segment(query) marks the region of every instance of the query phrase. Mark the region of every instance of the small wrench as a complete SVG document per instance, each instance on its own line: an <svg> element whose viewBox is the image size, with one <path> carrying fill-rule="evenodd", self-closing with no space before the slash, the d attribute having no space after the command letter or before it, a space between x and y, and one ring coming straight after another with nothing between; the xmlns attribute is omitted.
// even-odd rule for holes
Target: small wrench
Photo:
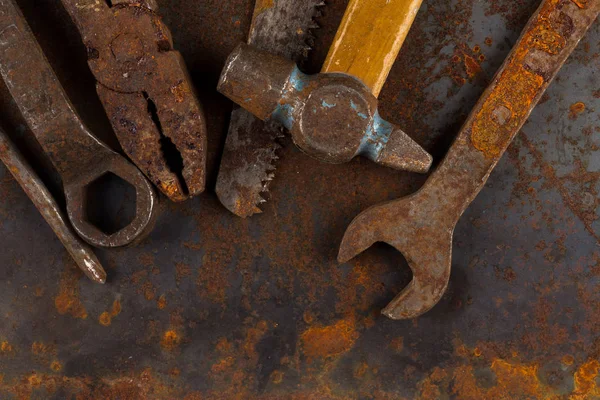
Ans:
<svg viewBox="0 0 600 400"><path fill-rule="evenodd" d="M102 284L106 282L106 272L90 247L82 241L74 231L50 192L3 130L0 128L0 159L31 200L82 271L93 281Z"/></svg>
<svg viewBox="0 0 600 400"><path fill-rule="evenodd" d="M383 314L392 319L414 318L426 312L438 303L447 288L450 275L453 231L460 217L483 187L490 174L563 64L596 18L600 10L600 0L544 0L525 28L517 44L471 113L443 162L418 192L408 197L370 208L358 216L350 225L342 241L338 258L340 262L346 262L376 242L386 242L402 252L413 272L413 279L405 289L383 310Z"/></svg>
<svg viewBox="0 0 600 400"><path fill-rule="evenodd" d="M0 73L29 127L61 176L67 204L67 213L77 233L90 244L101 247L117 247L127 245L147 234L152 228L157 208L157 194L139 170L120 155L110 149L90 133L76 113L14 0L0 0ZM109 235L103 232L89 222L86 215L86 186L109 172L130 183L136 190L136 215L132 222L120 231Z"/></svg>

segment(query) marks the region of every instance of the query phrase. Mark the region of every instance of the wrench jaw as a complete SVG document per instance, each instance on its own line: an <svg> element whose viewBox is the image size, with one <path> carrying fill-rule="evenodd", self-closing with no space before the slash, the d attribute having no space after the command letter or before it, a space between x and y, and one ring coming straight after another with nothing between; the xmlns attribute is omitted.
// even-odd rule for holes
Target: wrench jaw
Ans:
<svg viewBox="0 0 600 400"><path fill-rule="evenodd" d="M158 214L158 195L150 183L137 168L115 153L114 157L105 157L99 162L91 161L73 180L64 182L64 187L67 205L67 212L73 226L78 234L87 242L95 247L112 248L132 245L141 241L151 232ZM105 233L91 223L87 216L87 187L107 173L111 173L132 185L136 192L136 209L135 216L129 224L117 232L110 234Z"/></svg>
<svg viewBox="0 0 600 400"><path fill-rule="evenodd" d="M446 290L450 278L453 228L446 218L435 218L436 211L421 210L418 205L427 204L422 197L427 197L422 190L414 195L368 209L355 218L347 230L342 241L338 257L338 262L345 263L378 242L387 243L402 253L413 273L413 278L409 285L381 312L387 317L394 320L410 319L415 318L427 312L437 304Z"/></svg>

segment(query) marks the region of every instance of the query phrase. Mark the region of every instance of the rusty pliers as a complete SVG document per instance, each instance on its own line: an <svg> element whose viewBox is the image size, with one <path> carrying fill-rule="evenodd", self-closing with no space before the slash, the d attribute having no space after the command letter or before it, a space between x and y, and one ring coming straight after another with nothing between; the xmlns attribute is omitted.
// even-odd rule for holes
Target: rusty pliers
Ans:
<svg viewBox="0 0 600 400"><path fill-rule="evenodd" d="M125 152L147 177L172 201L183 201L204 191L205 183L206 145L206 126L203 112L197 100L183 60L179 52L174 50L170 32L156 13L157 6L154 0L61 0L78 28L88 52L88 63L97 81L97 92L119 140Z"/></svg>

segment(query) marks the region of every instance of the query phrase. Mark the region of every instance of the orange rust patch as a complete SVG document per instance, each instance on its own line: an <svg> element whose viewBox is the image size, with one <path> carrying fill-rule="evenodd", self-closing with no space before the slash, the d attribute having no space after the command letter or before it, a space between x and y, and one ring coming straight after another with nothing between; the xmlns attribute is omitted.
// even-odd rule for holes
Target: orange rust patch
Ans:
<svg viewBox="0 0 600 400"><path fill-rule="evenodd" d="M164 294L160 296L157 301L157 305L158 309L162 310L166 308L167 303L166 298L166 297Z"/></svg>
<svg viewBox="0 0 600 400"><path fill-rule="evenodd" d="M180 283L182 279L188 277L191 275L191 269L189 265L182 263L176 263L175 266L176 281L179 286Z"/></svg>
<svg viewBox="0 0 600 400"><path fill-rule="evenodd" d="M582 9L586 9L587 7L587 0L572 0L578 7Z"/></svg>
<svg viewBox="0 0 600 400"><path fill-rule="evenodd" d="M88 314L83 304L79 298L79 291L78 284L81 274L69 267L67 269L62 275L59 285L59 292L55 299L55 307L60 315L69 314L75 318L86 319Z"/></svg>
<svg viewBox="0 0 600 400"><path fill-rule="evenodd" d="M109 312L104 312L100 315L99 319L99 323L104 326L108 326L111 325L111 318L112 320L111 314L107 313Z"/></svg>
<svg viewBox="0 0 600 400"><path fill-rule="evenodd" d="M574 376L575 389L573 394L573 398L580 399L584 399L591 398L587 396L600 394L597 389L596 380L600 367L600 362L597 360L592 360L580 366Z"/></svg>
<svg viewBox="0 0 600 400"><path fill-rule="evenodd" d="M355 327L355 323L353 319L345 319L339 321L332 325L326 326L313 326L301 334L302 348L304 353L309 359L326 358L338 356L350 350L354 344L359 335Z"/></svg>
<svg viewBox="0 0 600 400"><path fill-rule="evenodd" d="M561 359L562 363L568 366L572 365L574 362L575 361L573 356L571 355L566 355Z"/></svg>
<svg viewBox="0 0 600 400"><path fill-rule="evenodd" d="M54 354L56 353L56 349L54 345L47 345L43 343L37 341L32 343L31 350L32 353L39 356L44 355L50 354Z"/></svg>
<svg viewBox="0 0 600 400"><path fill-rule="evenodd" d="M404 338L402 337L396 337L398 338L394 338L390 343L390 348L394 350L395 352L400 353L403 351L404 347Z"/></svg>
<svg viewBox="0 0 600 400"><path fill-rule="evenodd" d="M363 378L368 370L369 368L367 363L365 362L361 362L354 370L353 374L354 378L359 379Z"/></svg>
<svg viewBox="0 0 600 400"><path fill-rule="evenodd" d="M284 373L280 371L276 370L271 375L271 380L274 384L278 384L282 383L284 375Z"/></svg>
<svg viewBox="0 0 600 400"><path fill-rule="evenodd" d="M231 368L234 364L235 362L235 358L231 356L223 358L216 363L211 366L211 371L214 373L222 373L227 370Z"/></svg>
<svg viewBox="0 0 600 400"><path fill-rule="evenodd" d="M474 77L481 72L481 68L480 66L474 58L466 54L464 56L464 62L466 70L466 72L469 78L473 78Z"/></svg>
<svg viewBox="0 0 600 400"><path fill-rule="evenodd" d="M472 129L471 140L474 147L482 152L487 158L495 158L503 152L516 134L524 119L529 113L534 102L545 82L543 77L523 68L523 64L531 49L537 49L550 54L557 54L567 43L553 27L549 17L557 4L557 0L553 0L546 3L539 15L538 25L524 34L523 40L526 45L512 55L511 59L481 109L476 116Z"/></svg>
<svg viewBox="0 0 600 400"><path fill-rule="evenodd" d="M35 387L39 387L42 383L41 377L36 374L37 373L32 373L27 379L28 382L30 386Z"/></svg>
<svg viewBox="0 0 600 400"><path fill-rule="evenodd" d="M493 43L493 39L490 37L486 37L485 39L485 43L487 46L491 46Z"/></svg>
<svg viewBox="0 0 600 400"><path fill-rule="evenodd" d="M180 343L181 339L177 332L174 330L167 330L163 335L160 344L163 349L170 351L174 350Z"/></svg>
<svg viewBox="0 0 600 400"><path fill-rule="evenodd" d="M156 290L152 283L149 280L142 285L142 289L145 299L149 301L153 300L156 296Z"/></svg>
<svg viewBox="0 0 600 400"><path fill-rule="evenodd" d="M216 347L216 350L220 352L227 353L231 351L232 350L232 346L230 342L224 337L223 337L218 340Z"/></svg>
<svg viewBox="0 0 600 400"><path fill-rule="evenodd" d="M2 341L0 344L0 351L4 353L7 353L12 351L13 349L11 345L6 341Z"/></svg>
<svg viewBox="0 0 600 400"><path fill-rule="evenodd" d="M570 107L569 115L569 119L574 120L585 111L586 107L584 103L582 102L573 103Z"/></svg>
<svg viewBox="0 0 600 400"><path fill-rule="evenodd" d="M314 315L309 311L305 311L303 314L303 318L304 322L310 325L311 324L314 322Z"/></svg>
<svg viewBox="0 0 600 400"><path fill-rule="evenodd" d="M171 88L171 92L174 96L177 103L182 103L186 98L189 95L190 91L187 85L186 81L182 81L182 82L177 85L176 85Z"/></svg>
<svg viewBox="0 0 600 400"><path fill-rule="evenodd" d="M58 360L57 362L56 360L51 363L50 367L53 371L58 372L62 370L62 365Z"/></svg>
<svg viewBox="0 0 600 400"><path fill-rule="evenodd" d="M111 316L115 317L116 316L120 314L122 310L122 308L120 300L116 299L113 303L111 310Z"/></svg>
<svg viewBox="0 0 600 400"><path fill-rule="evenodd" d="M202 259L202 269L198 275L196 283L200 297L207 299L215 303L225 305L226 295L226 291L230 284L228 265L222 260L231 260L233 256L233 252L232 248L220 247L204 255Z"/></svg>

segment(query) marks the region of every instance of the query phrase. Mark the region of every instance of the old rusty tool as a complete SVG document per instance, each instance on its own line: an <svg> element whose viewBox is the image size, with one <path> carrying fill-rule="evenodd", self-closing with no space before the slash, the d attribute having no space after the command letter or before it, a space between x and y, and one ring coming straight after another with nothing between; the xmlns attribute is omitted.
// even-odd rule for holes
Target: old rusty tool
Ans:
<svg viewBox="0 0 600 400"><path fill-rule="evenodd" d="M261 195L268 190L268 183L274 178L275 162L278 158L276 153L281 147L277 140L282 137L283 126L275 121L263 122L243 108L236 108L232 113L229 129L217 179L216 192L222 204L233 213L244 218L262 212L258 206L266 201ZM320 7L324 4L322 0L308 0L300 2L293 0L256 0L253 17L247 42L261 49L297 62L303 62L311 48L311 30L317 28L314 18L319 15Z"/></svg>
<svg viewBox="0 0 600 400"><path fill-rule="evenodd" d="M386 79L419 8L422 0L353 0L348 7L321 74L310 76L303 74L291 60L242 44L231 54L221 75L218 90L262 120L275 119L289 130L296 145L306 153L322 161L333 163L347 162L359 154L383 165L397 169L423 173L430 169L432 157L398 127L382 119L377 110L377 96Z"/></svg>
<svg viewBox="0 0 600 400"><path fill-rule="evenodd" d="M13 0L0 0L0 72L10 92L29 127L61 176L67 204L67 212L73 226L79 235L90 244L102 247L117 247L129 244L145 235L152 228L157 208L157 196L153 188L137 168L120 155L111 150L90 133L76 113L20 11ZM110 234L101 231L87 220L86 205L87 185L110 172L130 183L136 190L136 214L132 222L120 231Z"/></svg>
<svg viewBox="0 0 600 400"><path fill-rule="evenodd" d="M383 310L383 314L393 319L414 318L430 310L441 298L448 284L450 274L453 231L460 217L483 187L493 169L563 64L596 18L600 10L600 0L544 0L525 28L518 42L471 113L443 162L418 192L408 197L370 208L361 214L352 222L343 239L339 254L339 262L346 262L376 242L386 242L402 252L413 272L413 281Z"/></svg>
<svg viewBox="0 0 600 400"><path fill-rule="evenodd" d="M97 81L97 91L114 130L125 152L148 178L172 201L183 201L204 191L207 141L205 118L196 96L181 54L174 50L170 31L156 13L157 6L154 0L139 1L123 0L62 0L64 5L78 28L88 52L88 64Z"/></svg>
<svg viewBox="0 0 600 400"><path fill-rule="evenodd" d="M0 128L0 159L31 200L82 271L93 281L102 284L106 282L106 273L101 264L89 246L83 242L75 232L53 197L44 184L31 167L17 148L4 131Z"/></svg>

